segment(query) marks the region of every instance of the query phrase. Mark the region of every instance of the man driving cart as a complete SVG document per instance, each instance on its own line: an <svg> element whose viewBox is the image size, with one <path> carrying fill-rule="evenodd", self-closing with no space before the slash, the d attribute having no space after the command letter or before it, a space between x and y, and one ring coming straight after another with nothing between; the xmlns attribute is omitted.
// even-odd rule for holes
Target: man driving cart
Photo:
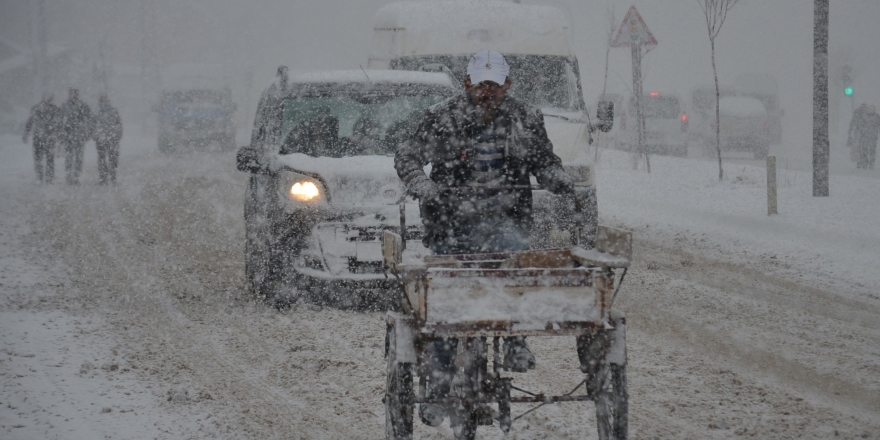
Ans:
<svg viewBox="0 0 880 440"><path fill-rule="evenodd" d="M510 67L499 52L488 50L475 54L470 59L464 81L465 93L431 107L414 136L399 147L395 159L396 170L411 195L419 199L422 220L424 225L424 245L435 254L465 254L521 251L529 249L528 239L532 225L532 198L530 176L534 175L541 186L555 194L574 194L574 181L564 170L547 135L541 111L508 95L511 84L509 73ZM433 341L429 361L433 375L428 391L430 397L445 397L449 392L454 374L458 339L449 338ZM503 369L515 372L524 372L535 367L535 359L526 344L525 337L505 337ZM431 426L441 425L447 411L441 404L426 404L419 407L419 414L423 422ZM431 164L430 176L425 173L424 166Z"/></svg>

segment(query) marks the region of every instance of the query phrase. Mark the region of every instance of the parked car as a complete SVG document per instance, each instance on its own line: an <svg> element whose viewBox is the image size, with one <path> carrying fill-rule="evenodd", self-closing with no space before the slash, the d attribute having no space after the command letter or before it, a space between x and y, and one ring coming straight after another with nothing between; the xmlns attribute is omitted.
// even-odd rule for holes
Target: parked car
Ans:
<svg viewBox="0 0 880 440"><path fill-rule="evenodd" d="M744 151L752 153L755 159L764 159L768 155L771 138L771 119L762 101L756 98L743 96L722 96L719 102L720 118L720 147L722 151ZM716 154L716 119L714 111L700 113L696 136L702 146L705 155L712 156Z"/></svg>
<svg viewBox="0 0 880 440"><path fill-rule="evenodd" d="M673 93L666 93L653 91L645 94L642 99L645 122L645 145L647 153L680 156L687 156L689 141L689 136L688 132L689 124L688 116L678 95ZM621 106L617 124L608 136L608 141L603 144L626 151L637 151L638 135L637 112L635 97L630 96L625 107ZM602 99L613 101L621 100L620 95L608 95Z"/></svg>
<svg viewBox="0 0 880 440"><path fill-rule="evenodd" d="M246 276L249 290L276 305L282 305L300 296L310 301L346 307L386 307L398 291L391 288L393 280L385 275L380 241L384 230L400 232L399 205L406 192L393 166L396 147L414 133L427 107L459 92L447 74L425 72L356 70L309 73L278 81L263 93L257 109L251 144L238 151L238 169L251 173L245 199L246 247ZM409 252L424 253L418 204L410 198L406 206L406 245Z"/></svg>
<svg viewBox="0 0 880 440"><path fill-rule="evenodd" d="M780 144L782 139L782 120L785 112L780 106L777 83L775 78L771 74L747 72L736 76L734 83L734 88L739 96L751 97L760 100L767 114L768 134L770 144Z"/></svg>
<svg viewBox="0 0 880 440"><path fill-rule="evenodd" d="M221 149L230 149L235 147L234 113L236 106L232 101L230 88L193 88L164 90L161 94L157 108L159 133L158 138L158 149L163 152L171 152L183 146L192 145L206 146L213 142L218 143Z"/></svg>
<svg viewBox="0 0 880 440"><path fill-rule="evenodd" d="M746 141L752 146L721 145L724 150L742 150L757 151L756 157L762 157L761 148L755 149L756 143L766 140L768 145L782 143L782 120L786 111L781 108L776 79L770 74L747 72L737 76L732 85L722 85L719 90L721 99L728 102L727 107L734 106L738 108L737 113L748 112L753 116L752 121L748 124L749 136L738 136L731 132L728 138L740 144ZM711 125L715 119L715 102L716 90L714 85L704 85L691 90L693 125L693 139L703 144L708 153L714 154L714 129ZM725 98L752 98L752 100L739 101L738 104ZM760 120L759 129L755 128L755 120ZM760 108L756 105L754 99L762 103ZM733 123L742 127L743 121ZM705 142L711 142L712 146L707 146ZM754 134L761 131L766 133ZM722 130L726 130L723 123ZM713 138L707 140L707 136Z"/></svg>
<svg viewBox="0 0 880 440"><path fill-rule="evenodd" d="M162 87L157 104L152 108L157 113L158 125L158 149L163 152L171 152L183 147L192 146L206 147L216 144L222 149L230 149L235 147L235 117L236 105L233 100L228 78L223 73L224 69L219 66L209 64L184 63L167 66L162 72Z"/></svg>

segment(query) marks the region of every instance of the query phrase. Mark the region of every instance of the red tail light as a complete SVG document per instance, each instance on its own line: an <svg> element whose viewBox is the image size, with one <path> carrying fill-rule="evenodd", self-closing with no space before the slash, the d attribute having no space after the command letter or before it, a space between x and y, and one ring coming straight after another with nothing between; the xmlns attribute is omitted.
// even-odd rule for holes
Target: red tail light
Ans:
<svg viewBox="0 0 880 440"><path fill-rule="evenodd" d="M682 114L681 119L681 131L682 133L686 133L688 129L688 119L686 114Z"/></svg>

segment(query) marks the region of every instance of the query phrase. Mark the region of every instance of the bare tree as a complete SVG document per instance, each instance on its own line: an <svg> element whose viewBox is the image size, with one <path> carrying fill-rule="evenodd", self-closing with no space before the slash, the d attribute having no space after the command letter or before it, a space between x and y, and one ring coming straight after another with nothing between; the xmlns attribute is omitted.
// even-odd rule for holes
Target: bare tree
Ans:
<svg viewBox="0 0 880 440"><path fill-rule="evenodd" d="M703 12L706 19L707 29L711 47L711 54L716 96L715 94L716 114L716 147L719 169L719 180L723 180L723 171L721 158L720 139L720 91L715 56L715 40L719 33L726 19L728 13L731 8L737 4L739 0L697 0Z"/></svg>

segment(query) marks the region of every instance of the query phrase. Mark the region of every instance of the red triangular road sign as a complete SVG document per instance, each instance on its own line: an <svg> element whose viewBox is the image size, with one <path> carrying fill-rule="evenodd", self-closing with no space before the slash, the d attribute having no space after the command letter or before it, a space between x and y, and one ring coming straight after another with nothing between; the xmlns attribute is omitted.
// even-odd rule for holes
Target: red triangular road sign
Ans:
<svg viewBox="0 0 880 440"><path fill-rule="evenodd" d="M634 43L638 45L658 45L657 41L634 6L632 6L628 11L622 23L619 27L618 32L612 43L612 47L630 47Z"/></svg>

